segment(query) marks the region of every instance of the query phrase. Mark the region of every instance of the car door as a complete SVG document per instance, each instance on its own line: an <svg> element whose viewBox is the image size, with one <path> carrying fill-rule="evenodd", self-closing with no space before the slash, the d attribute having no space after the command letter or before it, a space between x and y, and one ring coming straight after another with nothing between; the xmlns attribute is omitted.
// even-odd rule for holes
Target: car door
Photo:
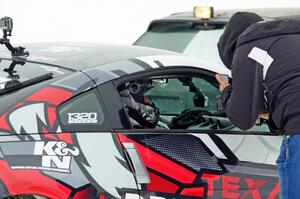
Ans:
<svg viewBox="0 0 300 199"><path fill-rule="evenodd" d="M74 158L76 167L70 168L73 177L77 176L78 182L70 180L73 178L68 178L66 183L87 183L94 191L94 195L81 195L85 198L99 198L103 199L108 198L125 198L128 193L138 194L135 179L126 160L120 144L115 134L112 130L113 129L108 112L107 106L103 101L102 96L106 93L101 93L96 89L92 89L81 94L60 105L58 112L62 132L73 132L71 139L74 144L78 149L78 153ZM110 105L113 106L113 101L110 101Z"/></svg>
<svg viewBox="0 0 300 199"><path fill-rule="evenodd" d="M149 76L145 74L141 75L140 79L160 77L158 83L168 79L167 84L159 84L153 87L150 92L146 93L146 97L150 98L160 109L160 117L169 121L184 117L180 124L187 121L186 119L195 117L193 108L199 108L192 103L196 93L191 93L191 88L187 86L176 76L193 77L194 84L204 95L204 107L196 110L197 115L201 114L202 118L187 128L185 126L169 128L155 128L151 129L142 127L117 130L120 141L125 145L131 144L131 146L137 153L147 171L141 174L150 178L149 183L139 183L141 198L260 198L278 198L279 187L275 162L278 152L281 137L270 133L266 124L256 124L253 128L246 132L235 127L225 116L221 116L216 110L216 97L219 93L214 78L214 73L199 69L191 69L187 67L177 67L176 71L169 69L161 70L156 74L152 72ZM136 75L135 80L140 78ZM121 84L119 80L117 86ZM171 78L167 79L169 74Z"/></svg>
<svg viewBox="0 0 300 199"><path fill-rule="evenodd" d="M82 82L88 87L90 80L82 74L75 74L74 76L68 77L57 82L52 81L50 86L48 82L28 87L1 98L2 105L6 107L0 114L0 198L7 198L11 196L18 198L41 198L62 199L67 198L88 199L125 198L127 193L133 193L139 195L135 179L126 160L123 150L113 130L111 119L101 96L106 93L99 93L96 88L82 90L66 86L75 79L80 87ZM112 106L113 101L109 102Z"/></svg>

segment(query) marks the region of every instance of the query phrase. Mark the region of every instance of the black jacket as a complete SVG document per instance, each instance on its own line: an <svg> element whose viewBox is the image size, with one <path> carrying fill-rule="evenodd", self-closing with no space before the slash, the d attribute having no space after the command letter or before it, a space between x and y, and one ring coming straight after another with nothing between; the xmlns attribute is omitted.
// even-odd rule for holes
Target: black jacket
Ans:
<svg viewBox="0 0 300 199"><path fill-rule="evenodd" d="M277 21L259 22L254 24L248 28L239 36L234 52L231 68L233 81L232 86L227 87L222 93L222 99L228 118L238 127L245 130L253 126L258 117L260 112L263 112L267 108L271 116L270 123L273 128L284 131L288 134L300 134L300 21L288 20L275 20Z"/></svg>

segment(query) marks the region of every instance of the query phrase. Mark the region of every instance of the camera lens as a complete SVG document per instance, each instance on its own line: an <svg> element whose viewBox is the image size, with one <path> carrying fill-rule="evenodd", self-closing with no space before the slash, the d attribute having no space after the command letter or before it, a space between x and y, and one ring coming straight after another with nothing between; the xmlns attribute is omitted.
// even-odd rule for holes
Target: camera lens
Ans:
<svg viewBox="0 0 300 199"><path fill-rule="evenodd" d="M131 83L129 88L131 93L136 94L140 91L140 85L137 83Z"/></svg>

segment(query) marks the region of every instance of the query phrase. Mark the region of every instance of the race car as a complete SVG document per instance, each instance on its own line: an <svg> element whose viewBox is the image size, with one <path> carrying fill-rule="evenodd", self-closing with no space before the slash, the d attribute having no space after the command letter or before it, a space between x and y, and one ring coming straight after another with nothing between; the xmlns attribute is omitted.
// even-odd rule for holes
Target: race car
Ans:
<svg viewBox="0 0 300 199"><path fill-rule="evenodd" d="M233 14L239 11L244 11L257 13L267 21L277 19L300 19L300 9L296 7L290 8L266 8L244 9L233 9L223 10L215 9L212 7L196 6L193 11L175 13L163 18L151 21L145 33L142 34L134 43L134 45L162 49L182 53L186 55L209 61L216 64L223 65L222 61L220 59L217 48L217 43L221 34L222 34L228 21Z"/></svg>
<svg viewBox="0 0 300 199"><path fill-rule="evenodd" d="M27 47L13 47L5 36L1 41L8 47L9 51L3 48L0 53L0 198L53 199L166 199L241 198L278 198L279 189L277 171L275 164L281 139L278 134L270 132L264 120L259 120L255 126L246 132L235 127L228 119L217 103L218 85L214 77L215 73L230 74L229 70L224 67L172 52L135 46L112 46L87 43L42 43L23 45Z"/></svg>

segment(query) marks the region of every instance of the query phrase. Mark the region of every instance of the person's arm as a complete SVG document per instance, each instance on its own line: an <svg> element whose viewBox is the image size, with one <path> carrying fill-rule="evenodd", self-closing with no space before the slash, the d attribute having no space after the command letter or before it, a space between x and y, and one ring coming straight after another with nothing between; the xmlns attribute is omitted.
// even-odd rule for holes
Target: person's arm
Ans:
<svg viewBox="0 0 300 199"><path fill-rule="evenodd" d="M224 87L221 96L224 108L227 116L233 124L235 124L239 128L246 130L252 127L257 119L264 105L264 99L263 95L264 91L263 84L263 67L252 59L248 58L248 54L250 53L251 49L246 46L241 46L236 50L231 68L232 72L232 76L233 84L225 86L220 83L220 90L222 86ZM217 80L219 81L217 77L216 75Z"/></svg>
<svg viewBox="0 0 300 199"><path fill-rule="evenodd" d="M260 113L259 116L259 118L266 120L269 120L269 113L267 112L263 112L265 113Z"/></svg>

